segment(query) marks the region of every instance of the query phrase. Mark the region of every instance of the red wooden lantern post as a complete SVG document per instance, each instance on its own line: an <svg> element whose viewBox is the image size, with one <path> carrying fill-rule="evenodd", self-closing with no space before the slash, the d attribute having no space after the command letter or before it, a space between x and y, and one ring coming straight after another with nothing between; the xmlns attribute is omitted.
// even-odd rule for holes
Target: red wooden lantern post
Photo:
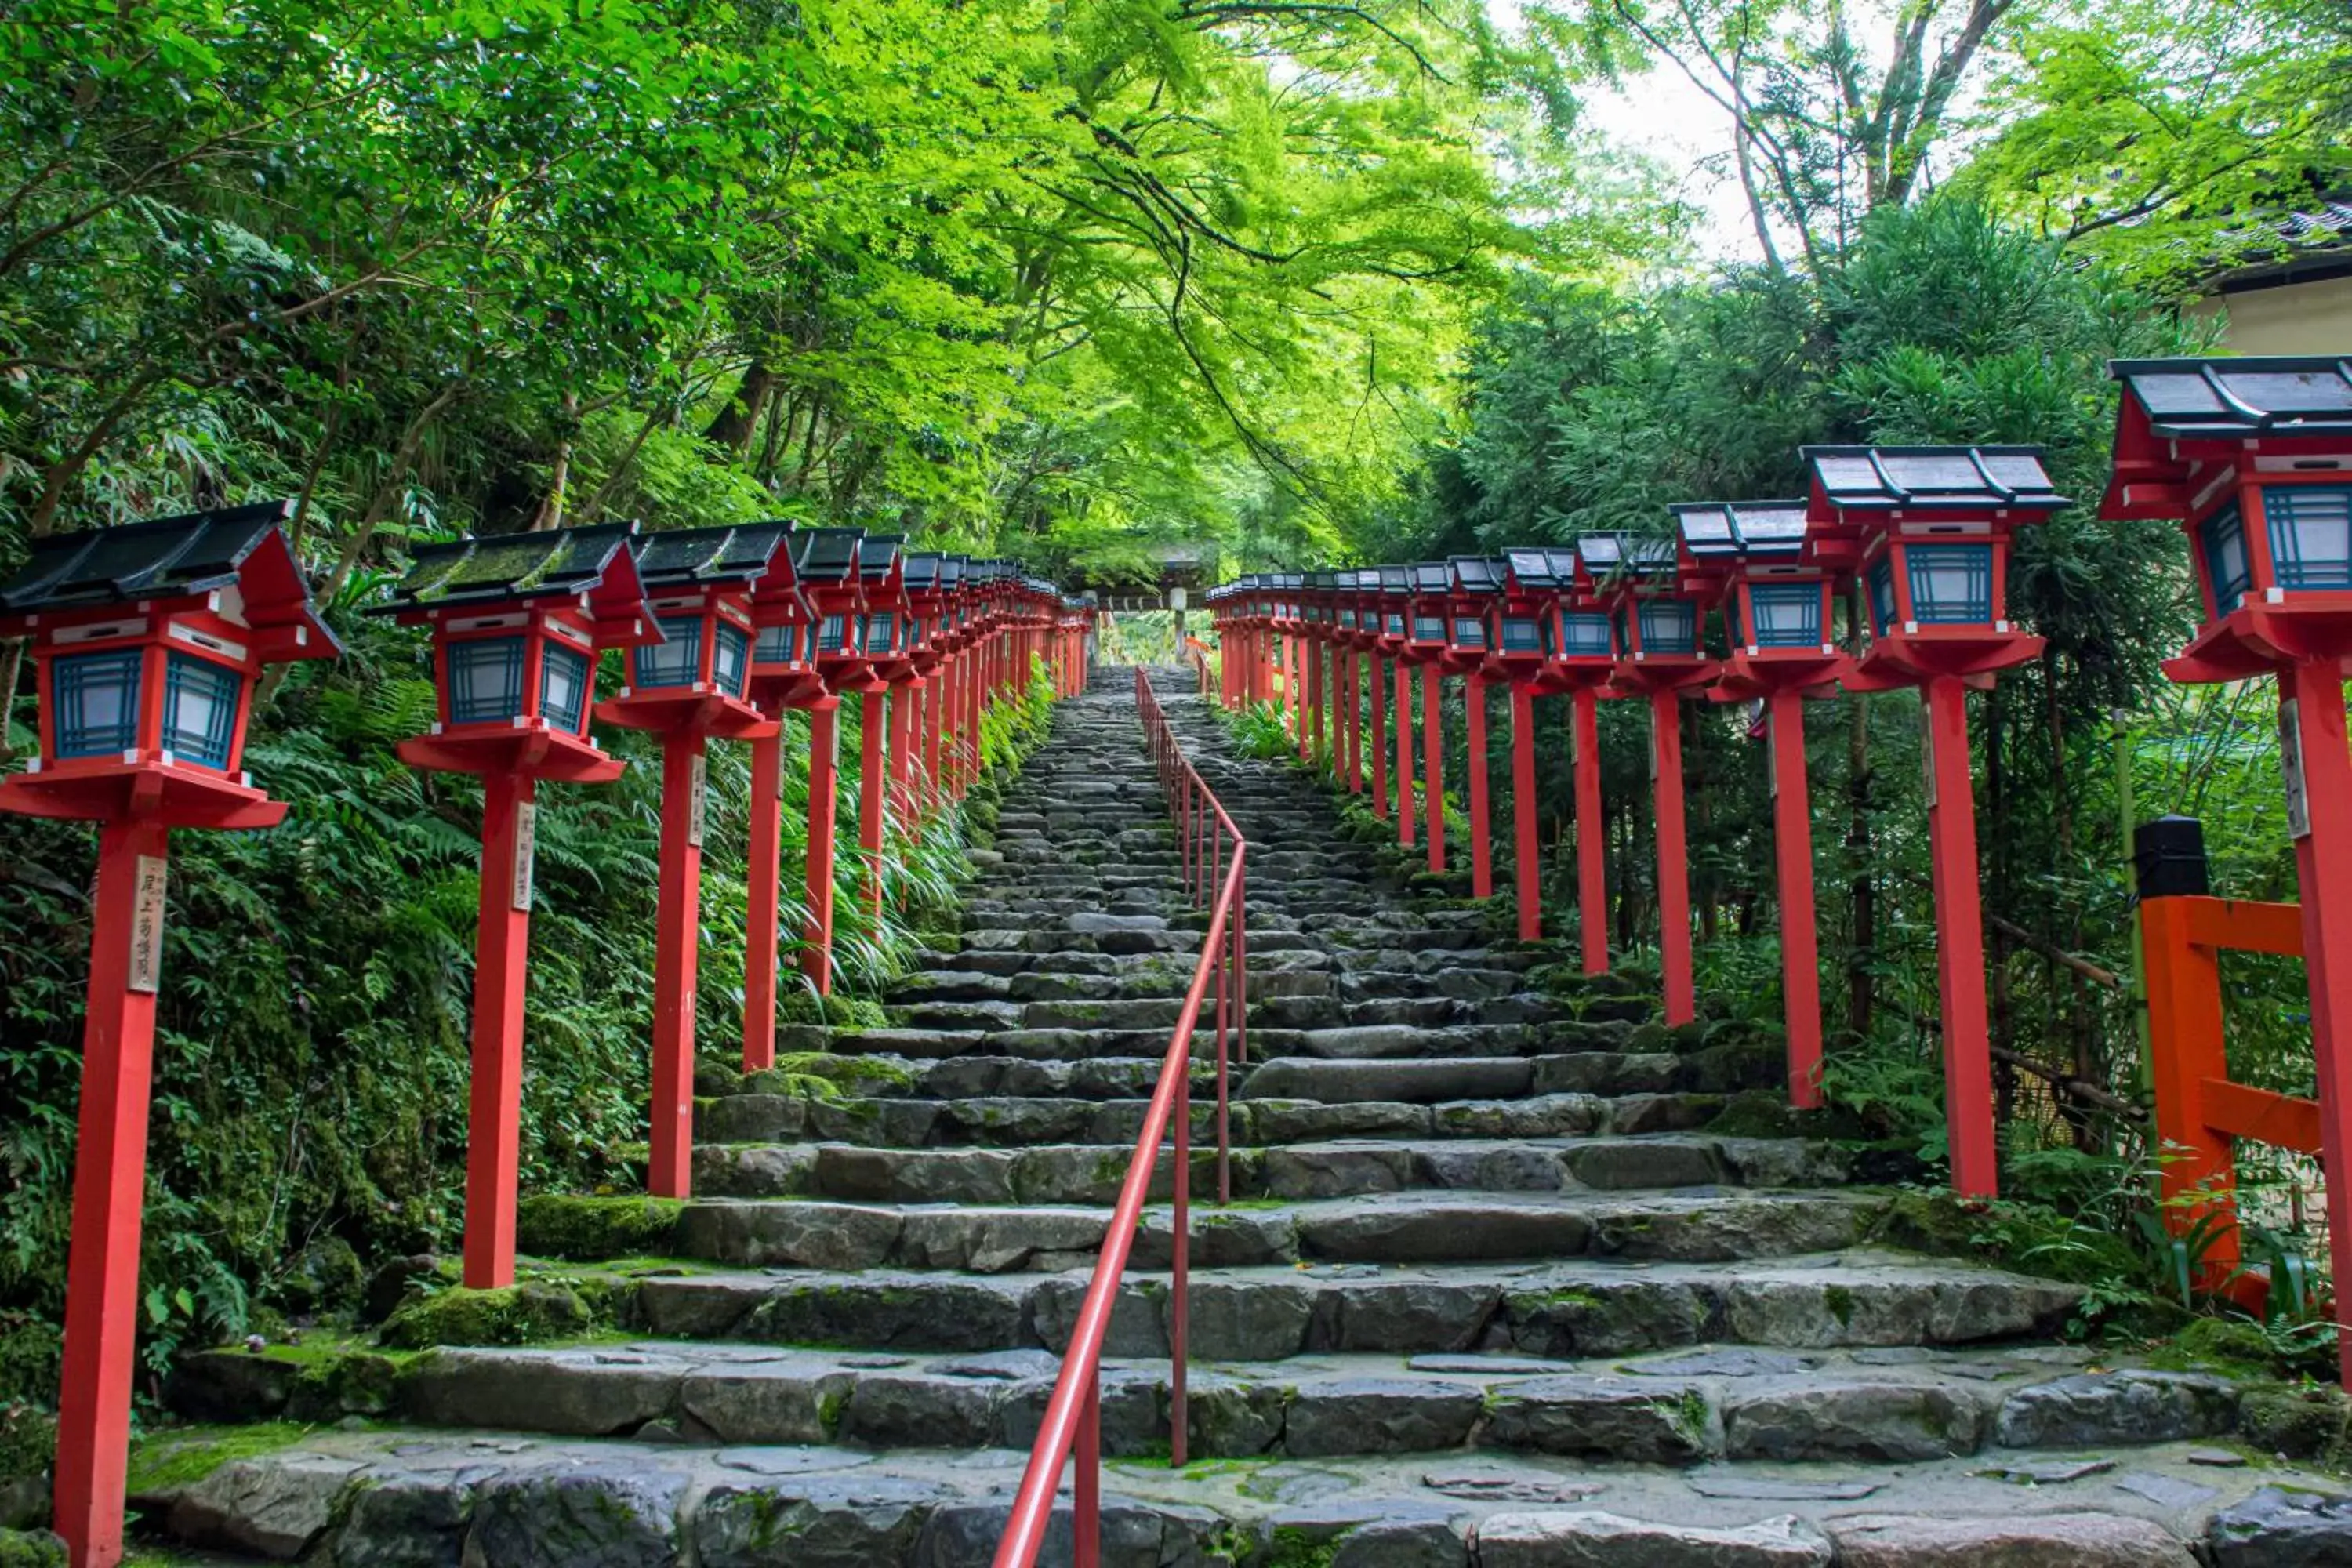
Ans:
<svg viewBox="0 0 2352 1568"><path fill-rule="evenodd" d="M1314 762L1324 744L1324 627L1321 620L1326 611L1326 597L1321 585L1322 573L1301 574L1297 613L1298 643L1302 664L1302 760Z"/></svg>
<svg viewBox="0 0 2352 1568"><path fill-rule="evenodd" d="M1283 686L1282 700L1301 761L1308 755L1305 712L1303 574L1278 574L1275 575L1276 593L1274 626L1280 641L1280 658Z"/></svg>
<svg viewBox="0 0 2352 1568"><path fill-rule="evenodd" d="M1390 690L1392 682L1395 689L1397 784L1401 842L1410 846L1412 811L1404 727L1406 675L1400 656L1403 645L1410 585L1409 568L1386 564L1365 572L1362 619L1370 635L1368 647L1372 655L1370 716L1374 814L1385 817L1390 811ZM1389 660L1389 674L1381 670L1382 657Z"/></svg>
<svg viewBox="0 0 2352 1568"><path fill-rule="evenodd" d="M746 1073L773 1066L781 928L782 786L784 741L781 716L793 709L810 712L813 746L822 709L828 733L835 703L816 669L816 614L800 588L799 562L818 542L814 534L795 534L771 557L769 570L754 584L750 605L754 632L748 697L761 712L780 721L775 733L758 736L751 742L751 786L747 848L747 896L742 1062ZM816 860L817 758L811 763L811 829L806 841L809 859ZM830 903L824 910L824 937L818 947L821 962L830 950ZM829 862L831 799L827 791L824 837Z"/></svg>
<svg viewBox="0 0 2352 1568"><path fill-rule="evenodd" d="M1239 706L1247 654L1242 625L1244 613L1242 584L1236 582L1211 589L1204 596L1219 653L1219 700L1228 710Z"/></svg>
<svg viewBox="0 0 2352 1568"><path fill-rule="evenodd" d="M2183 684L2273 677L2279 695L2278 732L2287 826L2295 848L2302 939L2309 994L2332 1269L2340 1303L2352 1276L2352 752L2347 752L2344 680L2352 652L2352 376L2337 356L2116 361L2110 371L2125 388L2104 518L2179 521L2186 529L2200 592L2201 628L2165 673ZM2202 1125L2206 1081L2177 1070L2187 1119ZM2339 1369L2352 1385L2352 1336L2339 1336Z"/></svg>
<svg viewBox="0 0 2352 1568"><path fill-rule="evenodd" d="M853 528L807 530L794 535L793 571L814 626L813 660L821 690L812 690L805 705L810 716L810 759L804 888L810 920L802 952L802 972L820 996L831 994L839 781L839 698L862 691L873 678L857 645L863 604L858 562L862 531Z"/></svg>
<svg viewBox="0 0 2352 1568"><path fill-rule="evenodd" d="M947 775L952 687L952 635L950 624L954 594L961 572L956 556L940 555L931 597L922 612L921 634L916 644L918 663L928 682L927 702L919 720L919 749L926 778L926 804L928 811L942 810L949 801Z"/></svg>
<svg viewBox="0 0 2352 1568"><path fill-rule="evenodd" d="M786 539L782 524L676 531L647 536L638 549L638 569L665 641L631 650L629 683L596 708L597 717L618 727L657 732L663 742L663 795L656 920L648 1191L657 1196L686 1197L691 1189L692 1103L702 852L706 816L706 749L711 738L751 741L774 735L780 727L747 700L753 632L750 606L751 590Z"/></svg>
<svg viewBox="0 0 2352 1568"><path fill-rule="evenodd" d="M1555 689L1548 679L1547 636L1558 596L1572 573L1573 558L1563 552L1565 572L1556 572L1547 551L1524 549L1509 551L1502 563L1500 589L1489 609L1487 673L1508 685L1511 709L1514 863L1518 938L1531 942L1541 935L1541 896L1536 810L1537 795L1532 700Z"/></svg>
<svg viewBox="0 0 2352 1568"><path fill-rule="evenodd" d="M1392 676L1393 698L1391 715L1395 766L1395 794L1400 847L1410 848L1415 843L1418 806L1415 797L1412 728L1412 674L1407 650L1412 624L1412 595L1416 568L1407 565L1383 565L1381 569L1381 647L1389 656Z"/></svg>
<svg viewBox="0 0 2352 1568"><path fill-rule="evenodd" d="M1279 705L1282 700L1276 688L1280 598L1272 574L1259 574L1255 580L1249 634L1252 645L1251 669L1254 683L1249 699L1252 702Z"/></svg>
<svg viewBox="0 0 2352 1568"><path fill-rule="evenodd" d="M951 555L943 559L940 576L942 606L931 640L945 655L941 686L944 709L939 769L947 800L960 800L976 770L976 744L968 733L968 714L978 660L972 650L976 590L973 581L974 563L968 556Z"/></svg>
<svg viewBox="0 0 2352 1568"><path fill-rule="evenodd" d="M1965 697L1968 685L2035 656L2043 640L2014 630L2005 614L2005 574L2010 539L2015 527L2040 521L2066 503L2054 493L2036 447L1819 447L1802 449L1811 472L1809 524L1844 537L1855 552L1870 602L1870 648L1841 679L1850 691L1922 688L1926 703L1925 764L1939 964L1940 1008L1953 1185L1962 1194L1991 1197L1998 1184L1978 854Z"/></svg>
<svg viewBox="0 0 2352 1568"><path fill-rule="evenodd" d="M1341 695L1345 752L1342 768L1349 794L1361 795L1365 790L1363 762L1363 710L1365 676L1376 634L1364 625L1367 596L1363 584L1373 574L1357 569L1338 573L1336 637L1345 671Z"/></svg>
<svg viewBox="0 0 2352 1568"><path fill-rule="evenodd" d="M1843 541L1826 539L1827 551L1808 549L1805 501L1691 503L1674 507L1681 535L1685 582L1720 597L1725 609L1728 654L1711 696L1721 701L1762 700L1769 728L1768 764L1773 801L1790 1097L1798 1109L1819 1108L1822 1027L1813 864L1802 710L1806 698L1827 696L1851 663L1834 641L1833 595L1844 568Z"/></svg>
<svg viewBox="0 0 2352 1568"><path fill-rule="evenodd" d="M470 1068L464 1283L473 1289L512 1284L523 1052L524 1005L538 783L605 784L624 771L586 736L599 651L635 647L661 637L646 609L628 524L422 545L389 605L373 612L431 628L439 717L430 734L402 742L398 753L412 768L480 775L485 789Z"/></svg>
<svg viewBox="0 0 2352 1568"><path fill-rule="evenodd" d="M0 780L0 811L100 823L54 1482L54 1522L75 1568L110 1568L121 1560L130 1413L139 1311L138 1277L156 998L161 984L168 835L175 827L247 829L275 826L287 809L251 785L240 764L254 684L264 664L334 656L338 644L313 612L300 569L279 528L291 503L273 502L32 541L30 561L0 592L0 635L28 637L37 675L40 754L22 772Z"/></svg>
<svg viewBox="0 0 2352 1568"><path fill-rule="evenodd" d="M1712 680L1716 666L1706 657L1701 635L1703 613L1696 598L1677 592L1675 547L1668 542L1596 533L1578 542L1583 565L1601 583L1612 619L1616 663L1612 687L1620 693L1647 697L1652 714L1652 754L1664 1018L1669 1026L1690 1022L1696 1016L1688 884L1684 775L1679 723L1681 693Z"/></svg>
<svg viewBox="0 0 2352 1568"><path fill-rule="evenodd" d="M1483 558L1458 556L1449 562L1452 576L1447 619L1447 650L1442 667L1462 674L1465 681L1466 739L1466 813L1470 827L1473 897L1483 900L1493 896L1486 689L1492 647L1490 622L1505 578L1501 563Z"/></svg>
<svg viewBox="0 0 2352 1568"><path fill-rule="evenodd" d="M1213 605L1217 619L1223 702L1230 709L1237 709L1255 700L1256 656L1251 578L1244 578L1239 583L1220 590Z"/></svg>
<svg viewBox="0 0 2352 1568"><path fill-rule="evenodd" d="M864 611L856 636L870 678L861 685L860 852L866 868L862 889L869 911L878 915L883 906L884 853L888 800L902 783L906 742L902 687L912 672L904 656L902 625L905 605L899 536L866 534L859 542L859 568Z"/></svg>
<svg viewBox="0 0 2352 1568"><path fill-rule="evenodd" d="M1538 628L1543 653L1543 674L1530 695L1565 693L1570 697L1573 810L1578 865L1578 899L1582 970L1591 975L1609 972L1605 827L1602 821L1597 712L1599 697L1616 674L1610 618L1599 605L1597 581L1573 549L1509 551L1506 563L1508 577L1538 610ZM1524 747L1527 773L1532 790L1532 736Z"/></svg>
<svg viewBox="0 0 2352 1568"><path fill-rule="evenodd" d="M1399 725L1401 769L1410 758L1405 740L1409 693L1403 671L1405 666L1417 667L1421 671L1422 802L1429 870L1442 873L1445 868L1442 710L1443 667L1448 649L1447 620L1451 608L1452 571L1448 563L1422 563L1409 568L1412 584L1400 670Z"/></svg>
<svg viewBox="0 0 2352 1568"><path fill-rule="evenodd" d="M1301 731L1302 759L1313 762L1323 751L1326 742L1326 654L1335 574L1317 572L1302 574L1298 613L1299 646L1304 664L1304 700L1306 707Z"/></svg>

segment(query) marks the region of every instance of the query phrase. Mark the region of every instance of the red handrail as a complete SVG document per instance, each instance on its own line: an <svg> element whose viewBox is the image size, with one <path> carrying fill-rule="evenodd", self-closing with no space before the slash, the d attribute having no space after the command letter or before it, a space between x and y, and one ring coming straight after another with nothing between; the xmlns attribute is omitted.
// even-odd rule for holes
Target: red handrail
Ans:
<svg viewBox="0 0 2352 1568"><path fill-rule="evenodd" d="M1137 700L1144 734L1177 827L1185 889L1199 903L1213 899L1201 952L1110 1224L994 1562L995 1568L1032 1568L1040 1552L1066 1459L1074 1457L1074 1568L1099 1568L1100 1364L1108 1322L1144 1207L1161 1142L1173 1126L1174 1157L1171 1440L1171 1466L1183 1467L1187 1449L1186 1371L1188 1327L1191 1046L1212 984L1215 990L1217 1203L1230 1203L1228 1059L1246 1060L1245 841L1183 752L1140 667L1136 671Z"/></svg>

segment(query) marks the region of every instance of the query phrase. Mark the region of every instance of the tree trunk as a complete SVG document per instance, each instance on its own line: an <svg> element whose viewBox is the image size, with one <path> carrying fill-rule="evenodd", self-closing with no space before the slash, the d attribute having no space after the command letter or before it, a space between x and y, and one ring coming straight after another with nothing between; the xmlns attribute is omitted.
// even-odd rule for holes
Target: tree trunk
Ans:
<svg viewBox="0 0 2352 1568"><path fill-rule="evenodd" d="M394 503L430 426L458 396L463 382L452 380L413 417L366 511L319 595L322 601L332 601L355 570L375 531Z"/></svg>
<svg viewBox="0 0 2352 1568"><path fill-rule="evenodd" d="M528 531L554 530L562 527L570 470L578 428L578 399L576 392L567 391L562 399L562 425L547 495L529 527Z"/></svg>
<svg viewBox="0 0 2352 1568"><path fill-rule="evenodd" d="M745 455L779 377L757 353L746 367L734 395L712 420L702 437L739 458Z"/></svg>

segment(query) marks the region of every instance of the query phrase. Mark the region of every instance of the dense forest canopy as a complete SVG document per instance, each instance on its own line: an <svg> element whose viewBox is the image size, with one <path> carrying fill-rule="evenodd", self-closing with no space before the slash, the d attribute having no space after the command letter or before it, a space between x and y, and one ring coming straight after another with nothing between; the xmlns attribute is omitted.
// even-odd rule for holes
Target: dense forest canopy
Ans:
<svg viewBox="0 0 2352 1568"><path fill-rule="evenodd" d="M250 765L294 815L268 836L192 836L176 861L145 1300L156 1349L347 1295L359 1258L447 1245L456 1222L478 795L402 768L389 748L433 713L415 637L359 618L412 541L631 518L659 527L775 516L871 526L1106 584L1151 580L1163 548L1211 547L1223 571L1403 559L1662 523L1664 501L1788 492L1806 440L2042 442L2069 495L2096 495L2114 414L2106 358L2204 349L2214 328L2178 309L2221 269L2282 244L2271 222L2352 184L2352 16L2338 0L2179 6L2148 0L14 0L0 22L0 572L36 537L225 501L295 498L294 537L350 653L269 688ZM2078 505L2022 546L2011 601L2049 648L1979 703L1996 1030L2019 1158L2085 1206L2126 1190L2135 1047L2113 973L2127 966L2124 806L2204 813L2224 886L2252 895L2291 888L2260 695L2170 689L2155 668L2187 624L2186 564L2169 530L2102 524ZM1915 703L1880 697L1822 706L1813 733L1836 1097L1866 1131L1935 1148L1938 1082ZM623 1180L642 1115L655 795L640 768L609 792L553 791L539 832L549 906L533 976L530 1181ZM0 1399L53 1368L87 921L87 832L0 818L0 1084L29 1111L0 1126ZM1737 712L1689 706L1695 884L1717 995L1771 995L1769 786ZM1742 222L1710 234L1671 169L1596 129L1602 100L1705 106ZM1637 952L1656 930L1643 888L1643 715L1612 704L1606 738L1618 936ZM913 913L845 932L851 982L884 977L950 891L963 824L947 820L892 864ZM2241 997L2250 1077L2292 1090L2310 1071L2290 976ZM1550 844L1566 820L1564 731L1547 705L1539 816ZM14 647L0 659L9 752L29 742L31 705ZM722 952L742 912L721 852L704 911ZM723 958L705 966L705 1029L733 1026ZM713 771L721 839L746 791L724 748Z"/></svg>

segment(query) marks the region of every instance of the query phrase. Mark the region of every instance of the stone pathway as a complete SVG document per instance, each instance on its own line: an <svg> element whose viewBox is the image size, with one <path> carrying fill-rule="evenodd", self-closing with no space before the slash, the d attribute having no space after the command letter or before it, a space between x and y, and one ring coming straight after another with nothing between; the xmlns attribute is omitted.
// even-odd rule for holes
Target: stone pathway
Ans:
<svg viewBox="0 0 2352 1568"><path fill-rule="evenodd" d="M1169 1210L1150 1211L1112 1329L1103 1423L1114 1466L1104 1560L1121 1568L1244 1562L1270 1568L2185 1568L2196 1549L2221 1568L2352 1563L2352 1513L2279 1488L2326 1486L2232 1448L2239 1394L2220 1379L2101 1366L2062 1337L2078 1290L1891 1247L1892 1196L1863 1187L1836 1147L1708 1133L1727 1093L1776 1079L1769 1045L1661 1026L1627 986L1559 981L1557 952L1491 940L1484 910L1416 907L1342 832L1330 799L1295 770L1242 761L1173 671L1160 688L1203 773L1252 842L1252 1063L1234 1077L1235 1206L1193 1208L1192 1469L1166 1468ZM849 1088L833 1100L793 1094L782 1076L706 1071L696 1184L667 1250L682 1261L616 1279L633 1338L558 1348L443 1349L402 1366L390 1390L323 1400L196 1363L181 1384L213 1415L236 1387L252 1413L351 1418L142 1500L170 1534L202 1546L357 1568L414 1564L978 1565L989 1562L1190 973L1200 922L1176 892L1174 848L1121 672L1102 673L1009 793L955 950L899 987L889 1028L786 1030L782 1047ZM1213 1146L1202 1064L1195 1145Z"/></svg>

